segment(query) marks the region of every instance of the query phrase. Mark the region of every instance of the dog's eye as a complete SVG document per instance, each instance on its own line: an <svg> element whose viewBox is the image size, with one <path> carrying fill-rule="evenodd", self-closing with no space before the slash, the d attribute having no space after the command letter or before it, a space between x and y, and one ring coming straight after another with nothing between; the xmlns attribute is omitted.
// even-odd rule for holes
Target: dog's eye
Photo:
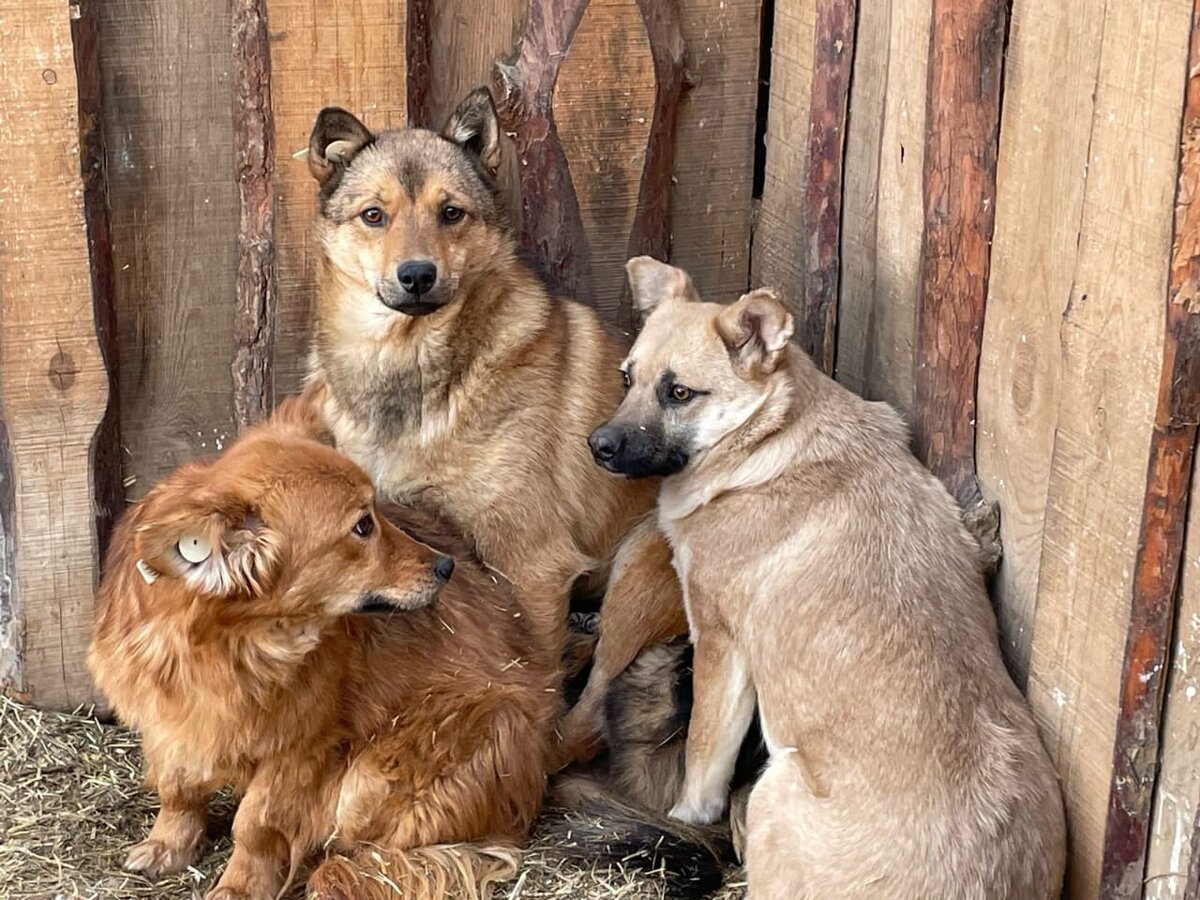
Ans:
<svg viewBox="0 0 1200 900"><path fill-rule="evenodd" d="M360 214L362 221L366 224L373 227L378 227L384 223L385 215L381 209L377 207L369 207Z"/></svg>
<svg viewBox="0 0 1200 900"><path fill-rule="evenodd" d="M465 211L461 208L451 205L445 205L441 211L441 218L444 223L451 224L458 222L464 217Z"/></svg>
<svg viewBox="0 0 1200 900"><path fill-rule="evenodd" d="M686 386L680 384L676 384L671 387L670 392L671 399L675 402L680 403L685 403L691 400L694 395L694 391Z"/></svg>
<svg viewBox="0 0 1200 900"><path fill-rule="evenodd" d="M366 539L373 533L375 526L373 518L368 512L358 519L352 528L353 533L359 537Z"/></svg>
<svg viewBox="0 0 1200 900"><path fill-rule="evenodd" d="M622 370L621 372L623 388L628 391L632 385L632 378L628 370Z"/></svg>

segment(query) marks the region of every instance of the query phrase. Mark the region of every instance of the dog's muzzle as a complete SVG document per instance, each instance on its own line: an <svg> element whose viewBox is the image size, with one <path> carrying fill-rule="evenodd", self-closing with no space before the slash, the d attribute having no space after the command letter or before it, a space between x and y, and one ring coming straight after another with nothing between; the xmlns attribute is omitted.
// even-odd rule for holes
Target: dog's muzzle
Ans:
<svg viewBox="0 0 1200 900"><path fill-rule="evenodd" d="M646 426L640 427L606 424L594 430L588 438L588 443L596 462L610 472L636 478L671 475L681 470L688 463L688 453L681 448L668 446L661 429Z"/></svg>

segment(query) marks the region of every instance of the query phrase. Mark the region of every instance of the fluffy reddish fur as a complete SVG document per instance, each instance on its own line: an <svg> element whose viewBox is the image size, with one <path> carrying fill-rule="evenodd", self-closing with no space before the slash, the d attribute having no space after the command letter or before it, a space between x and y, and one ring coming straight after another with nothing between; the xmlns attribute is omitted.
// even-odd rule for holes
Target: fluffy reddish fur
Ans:
<svg viewBox="0 0 1200 900"><path fill-rule="evenodd" d="M507 589L475 564L461 538L406 509L376 510L370 480L355 464L315 440L315 421L304 404L290 402L273 423L253 430L216 461L189 464L163 481L125 515L112 540L101 587L89 661L96 681L122 720L141 731L149 782L163 805L148 839L132 848L125 866L151 876L181 870L199 858L209 794L227 784L243 796L233 824L234 853L210 900L272 899L317 850L329 846L334 852L311 877L312 895L337 898L393 896L371 868L422 896L475 892L514 867L513 844L524 838L539 809L544 789L548 727L555 705L550 672L525 656L530 640L522 611ZM173 549L184 532L207 534L214 543L211 577L199 578ZM432 547L456 557L456 571L435 600ZM366 509L377 525L366 541L351 531ZM381 598L399 611L380 615L353 611ZM134 567L141 558L161 574L149 585Z"/></svg>

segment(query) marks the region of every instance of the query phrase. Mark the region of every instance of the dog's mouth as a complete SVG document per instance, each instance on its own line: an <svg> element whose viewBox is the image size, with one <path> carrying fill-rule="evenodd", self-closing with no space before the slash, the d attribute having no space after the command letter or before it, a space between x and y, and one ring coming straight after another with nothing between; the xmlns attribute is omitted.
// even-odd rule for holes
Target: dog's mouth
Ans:
<svg viewBox="0 0 1200 900"><path fill-rule="evenodd" d="M440 584L425 590L412 592L401 598L394 598L379 592L374 592L364 595L352 613L368 615L389 615L418 609L432 604L436 599L440 590Z"/></svg>
<svg viewBox="0 0 1200 900"><path fill-rule="evenodd" d="M414 317L419 317L431 314L443 308L446 304L439 300L426 299L408 294L401 296L380 292L376 295L382 304L393 311Z"/></svg>

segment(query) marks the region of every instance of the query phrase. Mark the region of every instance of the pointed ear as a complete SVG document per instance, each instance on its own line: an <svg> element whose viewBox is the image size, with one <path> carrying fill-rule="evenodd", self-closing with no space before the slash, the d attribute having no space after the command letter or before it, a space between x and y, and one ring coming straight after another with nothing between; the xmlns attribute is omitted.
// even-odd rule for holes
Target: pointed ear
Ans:
<svg viewBox="0 0 1200 900"><path fill-rule="evenodd" d="M794 330L794 319L771 289L755 289L723 309L716 318L716 330L729 352L735 368L748 377L756 377L774 372L782 360Z"/></svg>
<svg viewBox="0 0 1200 900"><path fill-rule="evenodd" d="M180 578L199 593L222 597L240 593L260 593L267 589L278 575L281 553L281 542L278 534L267 527L254 510L234 498L201 488L188 496L172 492L173 496L157 496L148 516L136 530L136 547L140 561L154 573ZM171 501L177 501L173 508L165 508Z"/></svg>
<svg viewBox="0 0 1200 900"><path fill-rule="evenodd" d="M458 145L471 155L476 157L489 175L496 176L501 160L499 119L491 93L487 87L478 87L465 97L450 116L441 132L442 137Z"/></svg>
<svg viewBox="0 0 1200 900"><path fill-rule="evenodd" d="M316 119L310 138L308 154L309 170L325 192L332 192L352 160L362 149L374 140L372 133L351 113L336 107L328 107L321 110Z"/></svg>
<svg viewBox="0 0 1200 900"><path fill-rule="evenodd" d="M700 299L689 276L684 270L659 261L649 256L638 256L627 261L626 266L635 308L644 313L651 311L661 303L668 300L694 301Z"/></svg>

